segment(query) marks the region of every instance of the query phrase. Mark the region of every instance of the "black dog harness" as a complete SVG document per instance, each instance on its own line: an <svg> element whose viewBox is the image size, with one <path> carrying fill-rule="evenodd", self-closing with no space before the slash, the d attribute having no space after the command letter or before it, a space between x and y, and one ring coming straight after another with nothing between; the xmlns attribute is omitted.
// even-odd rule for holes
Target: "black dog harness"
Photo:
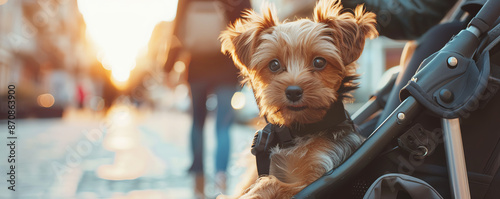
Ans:
<svg viewBox="0 0 500 199"><path fill-rule="evenodd" d="M300 125L292 128L276 125L269 123L262 129L255 133L251 150L252 154L256 156L257 166L259 176L269 174L270 160L271 148L278 146L281 148L287 148L295 145L292 139L321 132L328 129L334 129L335 127L348 125L354 127L353 123L345 109L342 102L336 101L330 108L323 119L316 123Z"/></svg>

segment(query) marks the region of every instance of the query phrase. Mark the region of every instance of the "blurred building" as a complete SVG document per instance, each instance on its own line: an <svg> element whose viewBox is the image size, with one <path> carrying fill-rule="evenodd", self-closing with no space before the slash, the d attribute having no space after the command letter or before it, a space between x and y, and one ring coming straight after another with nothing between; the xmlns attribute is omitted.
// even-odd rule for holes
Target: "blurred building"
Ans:
<svg viewBox="0 0 500 199"><path fill-rule="evenodd" d="M56 116L60 115L64 107L77 106L79 100L85 100L86 105L91 102L93 96L101 99L106 87L106 76L92 49L86 38L85 24L83 18L78 9L76 0L11 0L0 6L0 69L2 78L0 80L0 96L5 95L7 85L12 84L16 86L18 105L18 117L27 116ZM102 100L96 104L103 104ZM48 102L42 103L43 99Z"/></svg>

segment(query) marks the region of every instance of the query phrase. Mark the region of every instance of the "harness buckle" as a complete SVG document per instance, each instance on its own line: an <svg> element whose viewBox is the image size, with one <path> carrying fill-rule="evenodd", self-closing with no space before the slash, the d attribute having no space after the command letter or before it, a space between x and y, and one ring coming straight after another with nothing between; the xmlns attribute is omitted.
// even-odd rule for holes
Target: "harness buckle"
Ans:
<svg viewBox="0 0 500 199"><path fill-rule="evenodd" d="M255 133L253 141L251 148L251 152L253 155L257 155L258 153L265 152L267 151L270 144L273 140L274 136L272 133L272 125L268 124L261 130L259 130Z"/></svg>

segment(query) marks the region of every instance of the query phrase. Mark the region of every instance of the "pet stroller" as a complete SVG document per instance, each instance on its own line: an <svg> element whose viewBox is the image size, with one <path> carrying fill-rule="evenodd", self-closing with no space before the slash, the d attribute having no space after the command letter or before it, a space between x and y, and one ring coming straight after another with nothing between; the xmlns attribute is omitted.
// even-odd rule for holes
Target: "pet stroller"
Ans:
<svg viewBox="0 0 500 199"><path fill-rule="evenodd" d="M401 89L396 86L396 77L382 89L353 116L353 120L368 138L360 148L340 166L330 171L297 194L293 198L487 198L500 198L500 92L497 92L500 87L500 25L498 21L500 13L500 0L489 0L481 7L477 7L476 1L465 1L462 6L470 16L463 22L438 25L425 34L432 36L433 32L458 30L449 34L453 39L428 36L429 40L420 44L442 42L444 47L426 58L420 65L417 70L409 68L399 73L399 80L408 78L407 84ZM395 110L388 110L390 99L399 97L402 102ZM456 18L460 18L465 11L460 11ZM383 113L388 112L387 118Z"/></svg>

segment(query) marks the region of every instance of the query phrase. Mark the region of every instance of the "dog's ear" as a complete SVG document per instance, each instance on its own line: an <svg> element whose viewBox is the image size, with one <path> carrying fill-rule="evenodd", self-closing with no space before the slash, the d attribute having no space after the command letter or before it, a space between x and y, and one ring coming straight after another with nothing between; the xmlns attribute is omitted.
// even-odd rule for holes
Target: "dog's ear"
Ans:
<svg viewBox="0 0 500 199"><path fill-rule="evenodd" d="M363 5L359 5L355 8L354 13L344 10L340 0L320 0L317 4L314 10L314 18L315 22L327 24L332 30L332 34L333 40L339 49L344 65L348 65L358 59L363 49L366 38L375 38L378 34L376 27L376 14L369 12L365 12Z"/></svg>
<svg viewBox="0 0 500 199"><path fill-rule="evenodd" d="M226 30L222 32L219 38L222 43L221 52L231 54L233 60L244 76L247 75L247 70L250 65L252 55L259 42L259 36L263 31L279 24L279 22L274 8L264 5L262 11L263 15L261 16L256 13L252 10L246 10L242 16L242 18L237 20L232 24L230 24Z"/></svg>

